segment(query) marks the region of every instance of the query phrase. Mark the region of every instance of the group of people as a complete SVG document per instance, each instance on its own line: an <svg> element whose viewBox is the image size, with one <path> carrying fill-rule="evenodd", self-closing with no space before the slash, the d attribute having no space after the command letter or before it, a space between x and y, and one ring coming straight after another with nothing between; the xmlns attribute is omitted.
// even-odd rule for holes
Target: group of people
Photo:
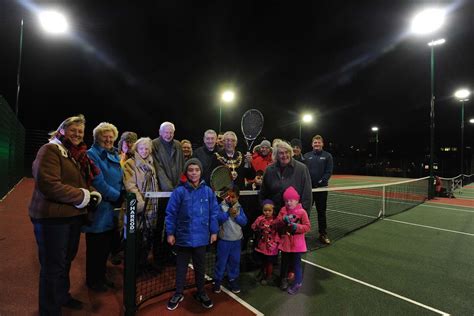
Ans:
<svg viewBox="0 0 474 316"><path fill-rule="evenodd" d="M269 281L278 253L282 253L280 287L292 294L297 293L302 283L301 256L306 250L304 235L310 229L309 215L314 198L318 215L319 238L322 243L330 244L326 229L326 209L327 192L312 192L312 188L327 186L332 173L332 156L323 149L323 138L317 134L312 141L313 150L301 156L301 141L295 139L290 143L280 140L263 140L254 152L242 154L237 148L238 137L232 130L220 135L210 129L205 131L202 146L193 151L190 141L174 139L175 127L170 121L160 124L159 136L153 140L147 137L138 138L135 132L124 132L120 138L118 149L113 146L119 135L117 128L111 123L103 122L93 129L94 143L89 149L84 142L85 118L81 115L66 118L50 136L49 142L41 147L33 164L35 186L29 212L34 228L40 262L39 307L40 315L61 315L61 308L82 309L83 303L71 296L69 277L70 266L77 252L81 231L86 235L86 284L92 291L103 292L115 286L106 276L107 259L120 251L125 193L131 192L136 194L139 220L140 244L137 255L139 269L158 269L170 258L172 246L176 254L176 292L168 303L168 309L174 310L182 300L188 263L191 257L194 265L197 288L195 299L208 309L214 305L204 290L204 258L207 245L218 241L213 291L219 294L225 271L231 290L236 293L240 292L238 281L241 249L245 247L248 239L256 233L257 239L255 249L262 257L261 281L264 285ZM231 171L233 182L220 203L210 186L211 172L219 165L226 165ZM144 199L144 193L150 191L173 191L169 199ZM239 201L240 189L259 189L259 200L243 195ZM287 281L292 273L295 277L291 287ZM153 259L149 262L150 252Z"/></svg>

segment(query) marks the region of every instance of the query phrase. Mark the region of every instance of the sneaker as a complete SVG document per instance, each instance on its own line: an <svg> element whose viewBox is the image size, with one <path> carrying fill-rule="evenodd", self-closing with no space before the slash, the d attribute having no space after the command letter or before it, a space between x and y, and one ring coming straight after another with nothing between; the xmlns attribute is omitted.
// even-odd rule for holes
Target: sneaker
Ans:
<svg viewBox="0 0 474 316"><path fill-rule="evenodd" d="M293 295L297 293L302 286L302 283L295 283L295 284L288 288L287 292L289 293L287 294Z"/></svg>
<svg viewBox="0 0 474 316"><path fill-rule="evenodd" d="M287 290L289 285L288 280L287 278L283 278L281 281L280 285L280 289L283 291L286 291Z"/></svg>
<svg viewBox="0 0 474 316"><path fill-rule="evenodd" d="M83 307L83 303L80 301L71 297L66 303L62 304L63 307L68 308L74 310L81 310Z"/></svg>
<svg viewBox="0 0 474 316"><path fill-rule="evenodd" d="M263 278L264 280L264 274L262 270L259 270L259 271L255 277L256 281L260 282Z"/></svg>
<svg viewBox="0 0 474 316"><path fill-rule="evenodd" d="M329 245L331 242L327 235L325 234L320 234L319 237L319 241L324 244Z"/></svg>
<svg viewBox="0 0 474 316"><path fill-rule="evenodd" d="M196 300L201 303L201 304L203 307L208 309L213 307L213 303L206 293L200 293L202 294L196 293L193 296L195 300Z"/></svg>
<svg viewBox="0 0 474 316"><path fill-rule="evenodd" d="M213 292L219 294L217 293L221 293L221 281L217 280L216 280L213 285L213 289L212 287Z"/></svg>
<svg viewBox="0 0 474 316"><path fill-rule="evenodd" d="M230 290L235 294L237 294L241 292L238 282L238 280L236 279L232 280L229 280L229 282Z"/></svg>
<svg viewBox="0 0 474 316"><path fill-rule="evenodd" d="M170 299L167 304L167 309L170 310L174 310L178 307L179 303L183 301L184 300L184 296L182 294L176 293L170 298Z"/></svg>

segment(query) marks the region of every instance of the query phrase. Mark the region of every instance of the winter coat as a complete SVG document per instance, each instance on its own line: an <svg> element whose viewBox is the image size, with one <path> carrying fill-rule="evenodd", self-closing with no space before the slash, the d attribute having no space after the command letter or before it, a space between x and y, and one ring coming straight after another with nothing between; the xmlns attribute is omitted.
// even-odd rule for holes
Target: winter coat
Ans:
<svg viewBox="0 0 474 316"><path fill-rule="evenodd" d="M206 184L210 185L210 177L213 170L215 168L219 165L215 156L215 152L217 152L217 146L215 147L213 151L209 151L206 146L202 146L198 148L193 152L193 157L199 159L203 167L202 174L202 178L206 183Z"/></svg>
<svg viewBox="0 0 474 316"><path fill-rule="evenodd" d="M313 188L324 187L328 186L328 182L332 174L333 170L333 158L331 154L323 150L319 151L313 151L309 152L304 155L304 162L307 166L309 170L312 182Z"/></svg>
<svg viewBox="0 0 474 316"><path fill-rule="evenodd" d="M159 186L162 191L171 191L178 186L180 176L183 171L184 163L184 158L180 142L176 140L172 140L171 149L171 156L168 152L163 140L159 137L152 141L153 147L152 153L154 162L155 169L158 179Z"/></svg>
<svg viewBox="0 0 474 316"><path fill-rule="evenodd" d="M135 193L137 200L137 211L142 213L144 205L144 192L153 191L159 191L155 169L153 163L153 159L151 155L145 160L137 153L134 153L133 158L128 159L125 163L123 169L123 181L125 189L128 192ZM146 210L151 210L158 205L158 199L150 199Z"/></svg>
<svg viewBox="0 0 474 316"><path fill-rule="evenodd" d="M83 226L82 231L88 233L99 233L108 231L114 229L114 207L120 207L121 193L123 186L122 179L123 175L121 166L120 165L120 158L116 150L110 152L97 144L94 144L88 151L88 156L100 170L100 173L93 179L93 185L102 196L102 202L98 205L96 210L93 215L92 222L88 226Z"/></svg>
<svg viewBox="0 0 474 316"><path fill-rule="evenodd" d="M311 225L306 211L302 207L300 203L292 210L287 210L285 206L281 209L275 222L275 226L280 232L280 242L279 249L284 252L306 252L307 250L305 238L305 233L309 232L311 228ZM296 223L296 231L293 231L291 227L284 222L284 218L287 214L290 218L291 223Z"/></svg>
<svg viewBox="0 0 474 316"><path fill-rule="evenodd" d="M264 173L262 185L259 194L260 201L267 199L271 199L275 204L275 211L278 212L280 208L284 206L282 195L285 190L290 186L293 186L297 191L301 197L301 202L304 209L309 210L311 209L312 201L312 195L311 190L312 190L310 174L306 166L302 163L292 158L290 162L283 170L283 174L279 162L269 165Z"/></svg>
<svg viewBox="0 0 474 316"><path fill-rule="evenodd" d="M64 218L77 216L86 214L87 208L77 208L80 204L84 202L85 194L80 188L91 190L88 186L86 180L81 173L79 164L74 161L65 147L57 140L42 146L39 150L32 166L32 173L35 180L35 186L29 208L29 214L32 219L55 218Z"/></svg>
<svg viewBox="0 0 474 316"><path fill-rule="evenodd" d="M228 241L234 241L242 239L243 236L242 227L246 225L248 220L241 206L238 202L232 207L236 207L238 209L238 213L236 217L232 218L229 213L230 206L224 201L220 205L220 210L217 217L219 225L220 225L219 236L220 239Z"/></svg>
<svg viewBox="0 0 474 316"><path fill-rule="evenodd" d="M257 234L257 244L255 250L256 251L268 256L278 255L280 239L278 232L274 225L275 219L272 217L267 219L264 215L260 215L254 222L251 227Z"/></svg>
<svg viewBox="0 0 474 316"><path fill-rule="evenodd" d="M258 152L254 152L252 156L252 166L255 171L259 171L260 170L265 171L268 166L273 163L272 156L271 152L265 156L260 155Z"/></svg>
<svg viewBox="0 0 474 316"><path fill-rule="evenodd" d="M187 247L197 247L204 246L209 244L211 234L217 234L219 229L217 218L219 207L215 193L206 185L203 180L196 189L188 182L181 183L172 193L167 205L165 222L167 235L175 235L176 246Z"/></svg>

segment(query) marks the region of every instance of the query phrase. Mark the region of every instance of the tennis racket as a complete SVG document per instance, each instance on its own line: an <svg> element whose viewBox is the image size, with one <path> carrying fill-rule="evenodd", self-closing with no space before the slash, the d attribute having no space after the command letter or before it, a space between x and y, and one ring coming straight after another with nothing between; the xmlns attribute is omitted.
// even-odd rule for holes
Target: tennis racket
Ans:
<svg viewBox="0 0 474 316"><path fill-rule="evenodd" d="M231 172L229 168L225 166L218 166L213 170L211 174L210 181L211 186L214 191L222 191L232 186L232 177Z"/></svg>
<svg viewBox="0 0 474 316"><path fill-rule="evenodd" d="M255 109L250 109L243 114L241 121L241 130L247 144L248 152L250 152L253 144L255 140L261 132L263 128L264 123L264 119L263 114L259 111Z"/></svg>

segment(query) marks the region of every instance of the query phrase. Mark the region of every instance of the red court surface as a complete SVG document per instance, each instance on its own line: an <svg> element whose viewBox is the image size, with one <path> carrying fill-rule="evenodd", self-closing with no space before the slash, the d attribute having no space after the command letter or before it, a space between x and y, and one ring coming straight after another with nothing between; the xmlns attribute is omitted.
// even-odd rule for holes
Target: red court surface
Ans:
<svg viewBox="0 0 474 316"><path fill-rule="evenodd" d="M32 226L28 216L28 207L34 185L33 179L23 179L7 196L0 204L0 316L19 315L38 315L38 281L40 268L37 255L37 249ZM108 276L116 285L116 289L100 294L89 291L85 285L85 241L82 237L78 254L72 265L71 272L71 295L85 303L84 309L80 311L73 311L63 308L63 315L105 315L110 316L123 314L122 307L123 286L122 281L123 266L109 266ZM194 315L198 314L215 315L255 315L251 311L223 292L214 295L208 287L208 294L214 302L214 307L208 311L195 302L188 291L185 295L185 299L175 311L171 312L166 309L166 302L173 293L166 293L143 304L136 315Z"/></svg>

